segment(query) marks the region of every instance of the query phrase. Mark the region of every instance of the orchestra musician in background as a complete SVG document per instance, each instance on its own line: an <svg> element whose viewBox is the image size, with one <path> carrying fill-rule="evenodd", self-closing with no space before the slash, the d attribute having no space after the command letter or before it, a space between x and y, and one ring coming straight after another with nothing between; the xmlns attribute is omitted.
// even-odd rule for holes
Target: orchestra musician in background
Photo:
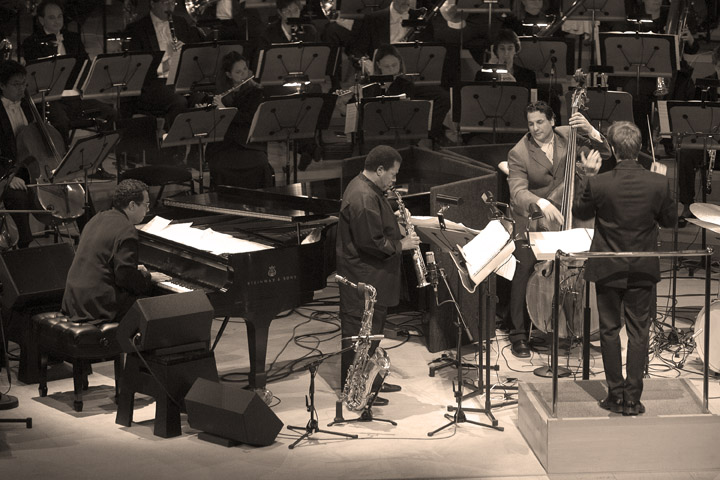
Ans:
<svg viewBox="0 0 720 480"><path fill-rule="evenodd" d="M266 149L266 143L248 143L248 136L254 115L263 98L263 88L252 79L252 72L248 67L248 61L239 53L234 51L227 54L222 60L222 71L218 79L217 92L225 92L231 89L237 89L225 95L219 94L214 97L213 104L219 107L236 107L237 112L230 125L222 142L211 143L207 146L206 153L210 171L212 185L227 185L248 188L262 188L272 186L272 168L269 164Z"/></svg>
<svg viewBox="0 0 720 480"><path fill-rule="evenodd" d="M27 85L25 68L18 62L12 60L0 61L0 163L3 167L0 173L5 175L0 183L0 190L6 208L10 210L26 210L31 208L33 196L27 186L30 182L30 175L28 170L20 161L24 159L18 159L17 138L23 128L33 121L30 105L25 95ZM19 239L17 244L19 248L27 248L33 239L28 213L17 213L10 215L18 227Z"/></svg>
<svg viewBox="0 0 720 480"><path fill-rule="evenodd" d="M25 39L22 44L23 57L28 61L55 55L67 55L75 58L76 62L72 72L65 86L65 90L72 90L84 64L89 58L80 35L64 28L64 14L62 6L59 0L43 0L36 9L37 14L36 18L40 29L36 31ZM74 96L51 102L48 112L48 120L59 132L68 147L71 127L71 119L77 119L85 113L90 113L107 129L112 129L116 114L115 109L112 105L95 100L81 100L79 96ZM48 37L53 39L47 42Z"/></svg>
<svg viewBox="0 0 720 480"><path fill-rule="evenodd" d="M382 335L388 307L397 305L399 301L401 281L402 250L412 250L421 243L417 234L403 236L398 225L398 219L384 194L394 185L402 160L400 153L392 147L381 145L372 149L365 158L364 169L349 184L344 193L339 217L336 248L337 262L337 273L353 283L361 282L374 286L377 292L377 301L374 308L371 333ZM340 315L342 334L342 348L349 348L354 342L348 338L359 333L365 305L364 294L356 289L342 283L338 286L340 290ZM344 388L348 371L353 362L355 353L350 349L342 353L341 364L341 392ZM380 392L393 392L401 390L400 386L384 383ZM387 399L377 397L374 404L378 406L387 405ZM380 341L373 341L368 355L373 354Z"/></svg>
<svg viewBox="0 0 720 480"><path fill-rule="evenodd" d="M302 7L300 0L275 0L278 17L275 21L269 23L260 39L261 49L267 48L272 44L277 44L301 41L306 42L314 42L318 41L318 33L314 26L310 24L298 25L291 25L287 22L289 18L300 18Z"/></svg>
<svg viewBox="0 0 720 480"><path fill-rule="evenodd" d="M100 324L120 320L139 296L150 294L153 283L169 280L168 276L158 272L150 273L143 266L138 264L138 233L135 225L143 221L149 210L149 197L147 185L137 180L127 179L117 185L112 198L112 208L95 215L84 228L68 274L62 304L62 311L74 322Z"/></svg>
<svg viewBox="0 0 720 480"><path fill-rule="evenodd" d="M148 15L129 25L126 32L127 36L131 37L128 48L132 51L152 52L159 51L163 52L162 60L156 71L149 71L137 103L147 110L162 112L165 119L165 129L169 129L177 115L188 109L188 103L184 96L175 93L172 85L167 85L167 79L173 63L178 61L182 45L186 43L195 43L201 40L200 33L181 16L171 14L175 4L174 0L150 0L150 11ZM173 23L172 28L169 22L170 17Z"/></svg>
<svg viewBox="0 0 720 480"><path fill-rule="evenodd" d="M527 359L531 355L528 344L529 317L526 306L526 292L529 279L534 269L536 258L529 247L526 232L532 205L540 208L546 220L562 226L563 218L557 207L547 199L554 190L563 188L568 148L568 140L571 128L577 128L577 146L592 149L587 155L595 159L606 159L610 157L610 149L606 140L581 113L574 113L569 120L569 125L556 127L553 112L547 103L540 101L528 104L525 111L529 132L508 152L509 184L512 215L515 221L516 244L515 253L518 263L511 285L510 314L511 325L509 338L514 356Z"/></svg>
<svg viewBox="0 0 720 480"><path fill-rule="evenodd" d="M615 122L606 133L617 162L614 170L595 176L599 166L599 159L589 156L583 159L585 174L582 185L577 190L572 212L579 219L595 219L591 252L651 252L657 250L658 225L670 229L676 221L677 207L672 197L669 180L660 174L648 171L637 162L641 144L641 131L631 122ZM587 260L584 276L586 280L596 283L602 357L609 394L598 404L604 409L625 415L637 415L646 412L641 400L643 388L643 378L648 352L649 329L654 317L651 313L655 304L654 286L660 280L659 261L658 257L640 257L636 258L592 258ZM628 334L626 375L623 376L622 348L619 335L624 322Z"/></svg>

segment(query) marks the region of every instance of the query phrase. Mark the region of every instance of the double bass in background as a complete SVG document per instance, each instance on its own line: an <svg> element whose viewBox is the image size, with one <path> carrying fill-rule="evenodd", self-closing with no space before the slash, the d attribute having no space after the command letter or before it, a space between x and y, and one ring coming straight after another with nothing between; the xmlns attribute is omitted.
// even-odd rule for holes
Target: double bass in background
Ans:
<svg viewBox="0 0 720 480"><path fill-rule="evenodd" d="M576 164L578 157L577 128L571 127L568 139L563 182L550 191L546 198L560 213L563 221L559 222L552 218L542 218L537 221L536 231L562 231L574 228L592 228L594 220L585 221L573 220L572 207L576 184L579 180L576 169ZM569 264L561 274L560 281L560 313L558 333L560 338L578 337L582 336L582 313L585 288L582 265ZM539 261L535 266L535 271L529 279L526 291L526 304L531 321L542 332L549 333L552 329L552 316L554 296L554 261ZM577 86L572 96L572 116L579 113L585 108L586 96L586 77L581 70L577 70L574 76ZM598 330L599 324L596 308L591 319L591 333ZM599 162L600 153L594 150L581 152L582 157L597 156ZM594 300L594 289L591 293L591 304Z"/></svg>
<svg viewBox="0 0 720 480"><path fill-rule="evenodd" d="M82 185L70 182L56 185L51 182L53 170L59 166L65 151L64 143L61 134L41 116L28 91L25 92L34 120L19 132L16 139L17 145L17 161L28 169L31 180L35 180L35 185L28 185L29 188L33 188L36 207L49 213L34 215L42 222L48 224L55 224L73 220L79 217L84 213L85 201L85 192Z"/></svg>

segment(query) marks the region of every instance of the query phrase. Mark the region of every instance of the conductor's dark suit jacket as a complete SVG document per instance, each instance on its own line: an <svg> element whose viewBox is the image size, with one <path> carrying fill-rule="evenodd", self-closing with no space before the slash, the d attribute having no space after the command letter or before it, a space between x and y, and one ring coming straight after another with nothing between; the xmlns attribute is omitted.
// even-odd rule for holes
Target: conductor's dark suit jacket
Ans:
<svg viewBox="0 0 720 480"><path fill-rule="evenodd" d="M89 58L85 48L82 42L81 36L77 33L62 29L63 43L67 55L77 59L65 88L70 90L74 85L76 79L81 70L84 61ZM48 45L40 40L45 34L40 35L36 32L25 39L22 44L23 57L28 61L35 60L44 57L55 55L57 51L55 45Z"/></svg>
<svg viewBox="0 0 720 480"><path fill-rule="evenodd" d="M668 177L648 171L635 161L626 160L621 162L611 171L584 179L584 188L579 189L573 205L573 212L576 217L587 219L595 215L594 235L590 252L645 252L657 250L658 225L669 228L675 224L677 215L676 203L672 197ZM650 286L660 280L658 257L638 257L634 258L605 258L588 260L585 273L586 280L598 283L609 287L620 288Z"/></svg>

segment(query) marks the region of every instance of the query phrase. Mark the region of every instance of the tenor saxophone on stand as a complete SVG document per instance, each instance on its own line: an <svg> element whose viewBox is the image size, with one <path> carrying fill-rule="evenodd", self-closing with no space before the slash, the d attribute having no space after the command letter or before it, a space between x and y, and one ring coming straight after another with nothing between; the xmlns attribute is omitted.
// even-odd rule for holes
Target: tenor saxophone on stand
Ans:
<svg viewBox="0 0 720 480"><path fill-rule="evenodd" d="M428 271L423 258L422 252L419 245L413 249L413 264L416 275L418 285L417 288L423 288L428 286L431 284L427 281ZM405 224L405 227L409 236L415 233L415 229L411 222L410 216L398 191L394 186L391 190L396 194L396 198L400 215Z"/></svg>
<svg viewBox="0 0 720 480"><path fill-rule="evenodd" d="M384 377L388 374L390 367L390 360L385 350L378 346L374 353L370 356L371 341L369 337L372 332L372 321L376 299L376 289L370 284L356 284L340 275L335 275L336 281L357 289L362 288L364 292L365 303L361 326L355 346L355 355L353 363L349 369L342 396L343 402L350 411L360 411L364 409L371 398L373 394L372 388L375 377L380 374Z"/></svg>

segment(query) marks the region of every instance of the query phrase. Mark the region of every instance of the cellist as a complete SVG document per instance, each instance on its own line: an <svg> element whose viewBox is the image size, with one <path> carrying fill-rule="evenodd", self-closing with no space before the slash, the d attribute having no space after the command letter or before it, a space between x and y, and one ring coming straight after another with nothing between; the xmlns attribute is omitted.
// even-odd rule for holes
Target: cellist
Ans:
<svg viewBox="0 0 720 480"><path fill-rule="evenodd" d="M510 339L513 354L520 358L530 357L530 351L527 343L529 322L525 301L527 285L537 259L528 246L527 232L528 219L531 209L537 207L542 211L545 221L562 225L563 218L557 206L547 199L551 193L563 188L569 137L571 128L577 129L577 146L593 149L586 155L584 151L581 157L594 159L597 163L610 157L611 151L608 142L589 122L582 113L576 112L569 118L569 126L555 126L554 114L550 106L541 100L528 105L525 111L529 131L508 153L510 201L515 222L516 242L515 255L519 262L512 282L510 304Z"/></svg>
<svg viewBox="0 0 720 480"><path fill-rule="evenodd" d="M28 102L25 96L26 84L26 70L20 63L10 60L0 62L0 164L2 168L0 174L4 175L10 172L12 167L18 162L16 138L20 131L30 123L33 119ZM30 179L28 169L23 166L19 166L8 183L7 178L3 177L0 187L4 193L3 199L6 208L12 210L26 210L31 208L33 196L26 186ZM11 215L18 228L19 233L18 248L26 248L33 239L27 212Z"/></svg>

